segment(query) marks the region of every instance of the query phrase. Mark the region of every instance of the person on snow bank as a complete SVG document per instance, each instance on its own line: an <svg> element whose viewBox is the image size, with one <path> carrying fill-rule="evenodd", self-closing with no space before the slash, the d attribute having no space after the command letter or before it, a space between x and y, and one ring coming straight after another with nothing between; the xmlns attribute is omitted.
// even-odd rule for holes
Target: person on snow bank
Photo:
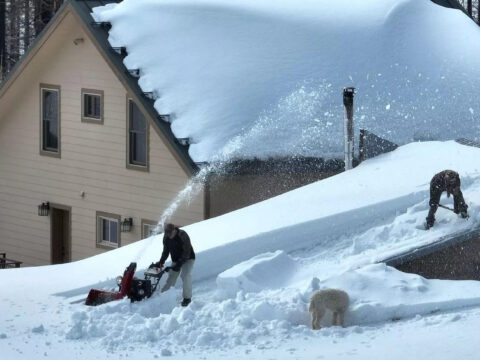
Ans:
<svg viewBox="0 0 480 360"><path fill-rule="evenodd" d="M442 192L446 191L449 198L451 194L453 194L454 200L454 212L461 215L462 218L468 218L468 214L467 212L468 206L465 202L460 187L460 178L458 173L452 170L445 170L436 174L435 174L430 183L430 202L429 200L430 209L426 221L426 228L429 229L434 225L435 219L435 212L437 211Z"/></svg>
<svg viewBox="0 0 480 360"><path fill-rule="evenodd" d="M183 306L187 306L191 302L192 294L192 271L195 259L195 255L189 236L185 231L180 229L173 224L169 223L164 227L163 250L160 260L156 265L161 269L170 254L172 263L167 280L160 292L165 292L171 287L175 285L179 275L181 276L183 285L183 300L181 304Z"/></svg>

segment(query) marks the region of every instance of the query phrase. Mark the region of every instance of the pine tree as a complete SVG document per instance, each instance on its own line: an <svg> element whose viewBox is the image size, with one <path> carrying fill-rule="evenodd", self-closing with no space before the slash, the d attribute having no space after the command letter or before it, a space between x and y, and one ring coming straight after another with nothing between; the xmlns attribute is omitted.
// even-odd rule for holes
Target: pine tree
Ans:
<svg viewBox="0 0 480 360"><path fill-rule="evenodd" d="M28 48L30 44L30 34L31 22L30 17L31 9L30 0L24 0L24 49L24 53Z"/></svg>
<svg viewBox="0 0 480 360"><path fill-rule="evenodd" d="M6 4L4 0L0 0L0 80L3 80L6 70L5 66L6 48L6 28L5 24L6 14Z"/></svg>

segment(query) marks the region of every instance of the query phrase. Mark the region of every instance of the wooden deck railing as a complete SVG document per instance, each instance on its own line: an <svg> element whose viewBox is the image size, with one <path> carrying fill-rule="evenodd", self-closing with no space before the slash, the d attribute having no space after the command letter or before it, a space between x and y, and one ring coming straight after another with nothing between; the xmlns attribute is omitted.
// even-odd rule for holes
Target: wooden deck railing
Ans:
<svg viewBox="0 0 480 360"><path fill-rule="evenodd" d="M10 259L9 260L6 256L6 253L0 253L0 269L11 268L19 268L22 263L22 262Z"/></svg>

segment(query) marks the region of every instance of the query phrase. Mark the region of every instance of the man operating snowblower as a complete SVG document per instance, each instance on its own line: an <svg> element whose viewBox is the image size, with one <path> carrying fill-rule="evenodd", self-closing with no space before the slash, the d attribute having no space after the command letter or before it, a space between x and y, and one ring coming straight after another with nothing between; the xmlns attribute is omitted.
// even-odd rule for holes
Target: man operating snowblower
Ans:
<svg viewBox="0 0 480 360"><path fill-rule="evenodd" d="M192 295L192 276L191 274L195 259L195 255L189 236L185 231L180 229L173 224L169 223L164 227L163 250L160 260L156 265L161 269L170 254L172 263L167 280L160 292L165 292L171 287L175 285L179 275L181 276L183 285L183 300L181 304L183 306L188 306L191 301Z"/></svg>
<svg viewBox="0 0 480 360"><path fill-rule="evenodd" d="M446 208L461 216L463 218L468 218L468 214L467 211L468 207L464 200L463 195L460 189L460 178L457 172L450 170L445 170L433 176L430 185L430 202L429 200L430 209L427 217L425 226L427 230L433 226L435 221L435 213L439 206ZM454 201L454 208L451 209L440 204L439 203L441 195L446 190L448 198L453 193Z"/></svg>

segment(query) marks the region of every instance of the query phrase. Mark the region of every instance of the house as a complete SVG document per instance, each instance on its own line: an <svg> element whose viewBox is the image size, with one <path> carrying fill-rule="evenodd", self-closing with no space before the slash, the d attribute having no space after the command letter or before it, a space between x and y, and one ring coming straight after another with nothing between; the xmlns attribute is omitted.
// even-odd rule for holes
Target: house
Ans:
<svg viewBox="0 0 480 360"><path fill-rule="evenodd" d="M10 258L23 262L23 266L61 263L85 258L132 242L150 235L161 215L198 168L188 156L187 149L174 138L168 126L153 109L148 98L140 90L134 77L123 68L122 51L108 46L104 24L96 24L90 16L91 6L103 4L99 1L67 1L0 88L0 249ZM204 201L201 193L189 206L180 207L171 220L176 223L184 225L204 219ZM160 255L152 254L153 261Z"/></svg>
<svg viewBox="0 0 480 360"><path fill-rule="evenodd" d="M149 85L142 81L143 69L130 60L130 47L112 45L115 39L109 37L110 23L92 14L93 8L117 2L102 0L67 0L0 87L0 252L28 266L73 261L126 245L149 235L162 215L186 184L219 147L218 135L235 137L240 128L259 125L245 120L255 121L259 109L278 98L290 101L285 83L292 87L298 84L297 73L310 74L311 69L346 75L339 71L330 70L330 66L352 64L335 46L336 55L325 59L321 50L337 43L336 36L314 44L319 49L310 49L311 43L306 41L312 29L304 26L303 14L293 22L291 17L266 16L263 12L246 12L220 7L226 17L217 15L209 9L201 9L203 15L221 23L229 19L241 27L277 28L294 37L287 38L299 51L288 51L289 58L277 69L270 63L272 51L284 51L286 42L282 39L278 47L264 48L262 44L274 44L278 39L276 32L266 31L267 38L249 44L258 34L240 31L243 43L248 45L245 52L233 42L231 47L215 46L206 52L201 45L178 43L177 38L153 48L168 54L173 49L183 48L187 55L168 59L172 65L189 58L190 45L207 57L198 60L198 68L179 67L181 78L171 79L173 73L160 71L161 78L177 87L175 91L164 94L151 84L152 91L145 90ZM341 98L339 94L329 98L323 130L336 127L335 132L327 133L327 141L318 141L317 119L312 117L313 126L299 122L294 130L289 124L272 136L256 138L254 142L269 145L263 153L249 152L220 169L215 168L208 174L205 188L178 208L169 220L184 225L228 212L337 173L343 170L342 159L327 147L331 142L337 150L342 127L332 126L331 117L342 117ZM322 102L322 97L301 87L291 94L309 99L313 107ZM211 66L210 53L214 50L222 54L214 58L235 61L222 68ZM196 76L195 85L209 83L215 78L211 89L189 92L191 74ZM374 101L368 110L380 118L387 111L384 103ZM162 106L160 93L186 108ZM208 133L197 120L197 113L216 122L207 124ZM312 69L311 54L320 56L326 63ZM289 143L300 134L308 134L310 143ZM364 72L363 63L378 66L367 59L356 59L357 71ZM334 87L323 83L325 92L346 84L339 76ZM451 109L443 109L443 98L439 96L438 112L447 117ZM384 77L376 81L376 92L389 85ZM263 63L258 68L238 56L243 55ZM257 108L247 115L238 112L251 104ZM427 69L436 67L424 61L423 52L419 63ZM299 103L300 113L294 120L302 120L304 107ZM195 17L197 24L209 24L203 17ZM313 30L327 34L319 22ZM278 115L289 117L280 103ZM187 108L193 100L199 99L200 106ZM459 130L469 135L469 122ZM416 94L411 86L404 89L407 95ZM228 97L221 105L218 98L226 93ZM200 70L209 70L209 82ZM234 38L224 35L225 46ZM406 116L401 109L395 113L402 119ZM212 136L204 142L201 136L206 133ZM205 27L206 34L219 33ZM238 71L238 77L231 76L231 69ZM205 106L205 93L212 102ZM401 11L394 12L392 16L403 16ZM473 104L466 96L460 100ZM463 103L458 106L470 114ZM191 39L188 27L185 39ZM353 32L345 27L344 32L348 35ZM444 61L431 55L432 61ZM259 86L269 83L268 90ZM385 135L379 123L380 135ZM291 68L300 63L301 69ZM267 81L260 77L265 72ZM155 5L145 1L144 6ZM467 78L476 78L471 72ZM218 86L226 83L230 88ZM298 7L293 1L289 6Z"/></svg>

